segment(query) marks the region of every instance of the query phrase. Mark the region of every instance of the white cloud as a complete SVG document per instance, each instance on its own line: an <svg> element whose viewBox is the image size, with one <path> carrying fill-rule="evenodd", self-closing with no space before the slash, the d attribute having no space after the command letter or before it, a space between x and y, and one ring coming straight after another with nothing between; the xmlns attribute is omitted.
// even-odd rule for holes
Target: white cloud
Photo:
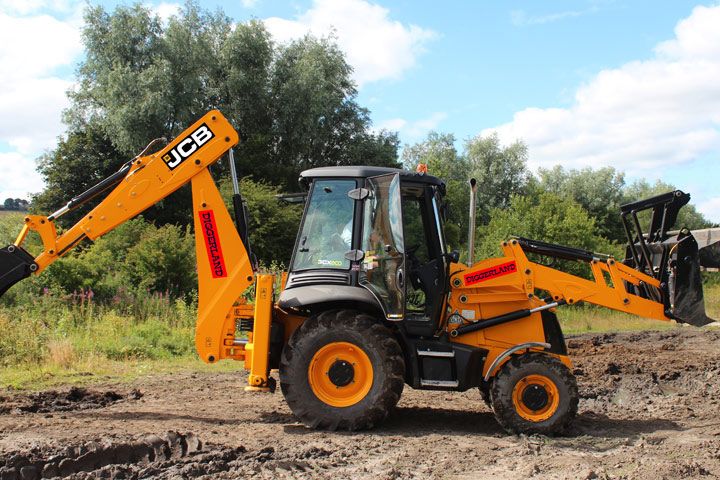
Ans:
<svg viewBox="0 0 720 480"><path fill-rule="evenodd" d="M511 122L483 132L497 131L504 142L522 139L529 145L531 167L561 164L568 166L614 166L633 175L666 166L683 164L720 147L720 27L720 6L710 7L701 6L694 9L691 15L676 26L674 39L657 45L653 59L631 62L618 68L604 70L576 91L573 104L568 108L528 108L516 113Z"/></svg>
<svg viewBox="0 0 720 480"><path fill-rule="evenodd" d="M179 15L182 7L180 3L176 3L163 2L157 5L147 5L156 15L158 15L163 22L167 22L171 17Z"/></svg>
<svg viewBox="0 0 720 480"><path fill-rule="evenodd" d="M30 78L49 74L56 68L72 63L73 59L82 51L81 36L77 25L59 20L48 15L40 15L29 17L12 16L0 12L0 76L4 81Z"/></svg>
<svg viewBox="0 0 720 480"><path fill-rule="evenodd" d="M436 129L441 122L447 118L446 112L436 112L426 118L414 121L410 121L400 118L389 119L379 123L376 129L381 130L383 129L393 131L398 131L406 141L413 141L425 136L429 132Z"/></svg>
<svg viewBox="0 0 720 480"><path fill-rule="evenodd" d="M258 4L259 0L241 0L241 4L246 8L253 8Z"/></svg>
<svg viewBox="0 0 720 480"><path fill-rule="evenodd" d="M42 179L35 169L35 163L33 159L16 152L10 152L8 153L0 153L0 202L9 197L28 199L28 193L34 193L38 192L42 189L43 185Z"/></svg>
<svg viewBox="0 0 720 480"><path fill-rule="evenodd" d="M42 182L36 171L35 158L45 150L54 146L57 138L65 129L61 121L61 112L69 104L65 93L73 84L67 77L71 75L71 68L82 52L79 8L73 9L68 2L39 1L25 2L4 0L0 7L0 76L3 80L3 87L0 91L0 146L6 150L0 154L0 197L27 197L28 192L36 192L42 189ZM64 20L45 14L32 14L39 8L64 12Z"/></svg>
<svg viewBox="0 0 720 480"><path fill-rule="evenodd" d="M69 0L0 0L0 12L25 15L36 12L42 9L47 9L55 11L60 11L64 12L70 10L72 2Z"/></svg>
<svg viewBox="0 0 720 480"><path fill-rule="evenodd" d="M697 208L699 212L712 221L716 222L720 222L720 196L701 201L697 204Z"/></svg>
<svg viewBox="0 0 720 480"><path fill-rule="evenodd" d="M265 24L276 40L283 42L298 38L309 32L317 36L325 36L334 31L339 45L347 55L347 60L355 69L355 78L359 85L383 79L398 79L407 70L414 66L426 43L438 36L434 31L414 25L406 25L389 17L389 10L381 6L362 0L314 0L313 6L294 20L272 17L265 20Z"/></svg>
<svg viewBox="0 0 720 480"><path fill-rule="evenodd" d="M515 26L523 27L522 26L545 24L569 18L578 17L595 11L595 9L587 9L589 10L571 11L566 11L543 15L532 15L523 10L515 10L511 11L511 23Z"/></svg>

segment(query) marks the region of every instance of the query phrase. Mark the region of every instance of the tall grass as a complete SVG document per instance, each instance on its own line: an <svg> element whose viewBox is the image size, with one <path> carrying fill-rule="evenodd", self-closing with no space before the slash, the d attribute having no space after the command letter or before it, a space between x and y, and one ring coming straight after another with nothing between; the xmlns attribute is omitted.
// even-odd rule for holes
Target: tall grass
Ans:
<svg viewBox="0 0 720 480"><path fill-rule="evenodd" d="M174 300L164 294L149 294L135 297L135 301L130 305L101 305L94 302L88 292L78 293L71 301L48 294L39 296L33 303L0 308L0 368L26 364L58 364L67 367L76 362L94 358L117 360L138 359L160 359L193 354L196 306L179 299Z"/></svg>

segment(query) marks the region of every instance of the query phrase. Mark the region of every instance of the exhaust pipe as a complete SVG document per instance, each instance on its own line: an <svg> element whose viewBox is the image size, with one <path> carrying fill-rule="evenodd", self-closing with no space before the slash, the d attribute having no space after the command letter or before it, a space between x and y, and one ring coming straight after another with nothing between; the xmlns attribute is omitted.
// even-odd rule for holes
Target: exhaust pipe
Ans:
<svg viewBox="0 0 720 480"><path fill-rule="evenodd" d="M474 263L475 231L476 209L477 187L477 182L475 178L469 179L470 191L469 216L468 239L468 254L467 265L471 267Z"/></svg>

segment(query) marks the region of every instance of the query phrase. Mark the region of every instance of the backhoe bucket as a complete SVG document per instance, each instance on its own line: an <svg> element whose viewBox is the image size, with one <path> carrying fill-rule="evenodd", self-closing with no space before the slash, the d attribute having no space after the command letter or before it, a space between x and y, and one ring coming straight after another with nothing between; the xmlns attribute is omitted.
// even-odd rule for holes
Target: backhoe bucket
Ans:
<svg viewBox="0 0 720 480"><path fill-rule="evenodd" d="M15 284L31 275L31 273L37 270L37 266L32 255L31 255L22 248L11 244L10 246L0 249L0 296L4 295L7 290Z"/></svg>
<svg viewBox="0 0 720 480"><path fill-rule="evenodd" d="M666 315L680 322L702 327L714 321L706 315L705 309L701 273L701 256L713 257L712 249L705 245L700 249L693 233L684 228L678 232L667 232L674 225L680 208L689 202L690 195L678 190L621 206L622 218L629 241L624 263L660 281L660 289L647 285L626 285L629 291L641 296L664 304ZM652 209L652 213L646 233L642 228L638 213Z"/></svg>

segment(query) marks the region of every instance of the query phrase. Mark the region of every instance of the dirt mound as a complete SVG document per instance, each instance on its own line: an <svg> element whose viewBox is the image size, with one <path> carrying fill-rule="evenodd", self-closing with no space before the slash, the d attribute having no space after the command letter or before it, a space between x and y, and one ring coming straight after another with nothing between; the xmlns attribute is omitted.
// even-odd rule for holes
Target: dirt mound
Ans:
<svg viewBox="0 0 720 480"><path fill-rule="evenodd" d="M73 386L69 391L57 391L53 390L23 395L18 395L8 398L0 397L0 414L27 412L32 413L48 413L101 408L126 399L136 400L142 397L143 393L138 390L133 390L127 394L121 394L111 390L101 392Z"/></svg>

